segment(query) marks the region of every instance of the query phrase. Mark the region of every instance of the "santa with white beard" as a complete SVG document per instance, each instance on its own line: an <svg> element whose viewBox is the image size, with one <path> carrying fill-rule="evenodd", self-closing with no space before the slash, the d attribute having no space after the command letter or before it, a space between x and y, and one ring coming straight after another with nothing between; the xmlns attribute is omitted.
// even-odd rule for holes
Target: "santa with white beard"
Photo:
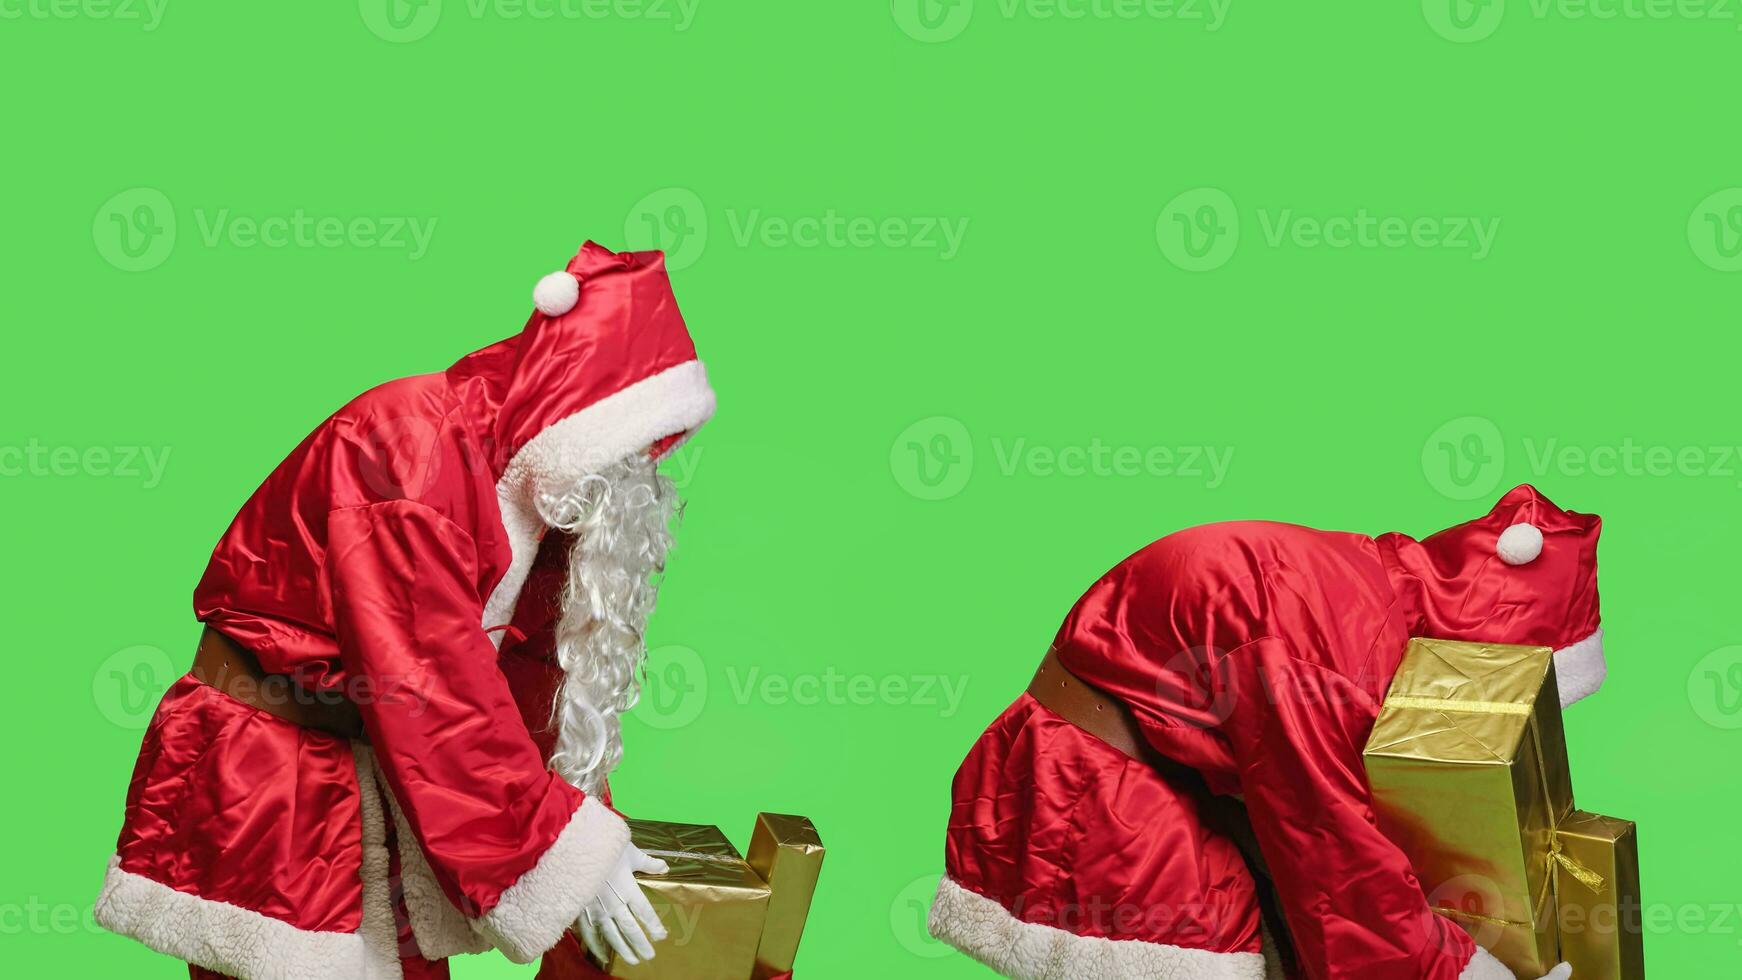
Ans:
<svg viewBox="0 0 1742 980"><path fill-rule="evenodd" d="M360 396L310 433L246 503L220 542L194 596L204 630L192 671L169 688L150 723L127 795L124 824L94 915L103 926L189 963L192 976L316 980L447 977L447 956L496 948L516 962L534 961L572 929L599 955L614 947L630 963L649 956L662 931L632 874L664 867L634 847L604 783L622 754L618 716L636 700L647 624L670 539L678 495L654 467L710 417L716 404L656 252L618 254L589 242L565 269L538 282L535 312L521 333L465 357L444 372L391 381Z"/></svg>

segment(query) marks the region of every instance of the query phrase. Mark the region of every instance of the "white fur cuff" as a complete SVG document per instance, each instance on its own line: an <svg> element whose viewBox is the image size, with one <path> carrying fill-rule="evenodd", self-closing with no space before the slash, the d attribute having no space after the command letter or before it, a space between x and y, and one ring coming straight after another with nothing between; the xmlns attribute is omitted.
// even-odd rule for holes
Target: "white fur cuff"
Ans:
<svg viewBox="0 0 1742 980"><path fill-rule="evenodd" d="M1599 628L1586 638L1554 652L1555 671L1561 702L1563 708L1596 692L1606 679L1607 670L1603 647L1603 630Z"/></svg>
<svg viewBox="0 0 1742 980"><path fill-rule="evenodd" d="M569 926L579 917L582 908L603 885L623 849L630 843L626 822L592 796L588 796L538 863L502 894L497 904L480 918L472 920L472 926L514 963L530 963L555 945Z"/></svg>
<svg viewBox="0 0 1742 980"><path fill-rule="evenodd" d="M931 934L1012 980L1072 980L1089 977L1175 977L1196 980L1265 980L1265 960L1261 953L1220 953L1141 941L1083 937L1055 927L1019 921L997 902L966 889L946 877L942 879L928 919Z"/></svg>

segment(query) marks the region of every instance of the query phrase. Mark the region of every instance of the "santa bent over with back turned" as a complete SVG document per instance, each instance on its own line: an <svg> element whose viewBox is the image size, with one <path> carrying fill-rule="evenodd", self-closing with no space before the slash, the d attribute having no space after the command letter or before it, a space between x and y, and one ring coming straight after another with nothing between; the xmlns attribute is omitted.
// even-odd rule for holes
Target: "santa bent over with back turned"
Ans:
<svg viewBox="0 0 1742 980"><path fill-rule="evenodd" d="M1171 980L1265 980L1267 933L1291 935L1299 961L1285 968L1318 980L1515 980L1509 971L1446 918L1433 913L1406 856L1377 829L1362 749L1411 636L1552 647L1563 704L1593 693L1605 677L1596 577L1597 517L1561 510L1529 486L1519 486L1485 516L1418 541L1397 533L1376 537L1263 522L1221 523L1174 533L1137 552L1098 580L1070 611L1031 686L982 734L955 777L944 877L929 918L933 934L1013 979L1164 978Z"/></svg>
<svg viewBox="0 0 1742 980"><path fill-rule="evenodd" d="M393 381L359 396L311 433L250 498L220 541L195 595L195 615L206 625L191 672L169 688L150 723L128 792L123 830L94 914L103 926L191 964L192 976L321 980L447 977L446 956L496 948L518 963L536 959L574 928L599 955L614 947L628 963L647 957L663 932L632 875L664 868L630 844L625 822L610 806L604 779L621 757L619 714L634 703L647 620L668 546L677 494L654 466L712 415L715 401L656 252L617 254L589 242L565 269L538 282L534 313L521 333L465 357L444 372Z"/></svg>

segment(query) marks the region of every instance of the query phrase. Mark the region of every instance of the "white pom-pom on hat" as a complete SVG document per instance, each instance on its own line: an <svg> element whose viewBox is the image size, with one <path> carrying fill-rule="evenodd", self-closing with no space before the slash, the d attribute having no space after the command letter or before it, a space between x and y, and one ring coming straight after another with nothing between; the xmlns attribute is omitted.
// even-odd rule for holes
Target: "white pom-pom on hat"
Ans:
<svg viewBox="0 0 1742 980"><path fill-rule="evenodd" d="M533 291L534 304L540 312L551 317L559 316L570 311L578 302L579 283L575 276L566 271L557 271L540 278Z"/></svg>
<svg viewBox="0 0 1742 980"><path fill-rule="evenodd" d="M1497 544L1497 554L1503 562L1515 566L1529 563L1539 556L1543 548L1544 540L1542 532L1535 526L1529 523L1519 523L1511 526L1500 534Z"/></svg>

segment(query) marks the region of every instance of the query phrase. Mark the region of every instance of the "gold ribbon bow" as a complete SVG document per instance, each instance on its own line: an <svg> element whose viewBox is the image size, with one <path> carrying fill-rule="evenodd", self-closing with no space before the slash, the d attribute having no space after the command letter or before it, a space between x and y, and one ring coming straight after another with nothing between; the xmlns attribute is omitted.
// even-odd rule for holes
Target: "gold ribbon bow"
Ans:
<svg viewBox="0 0 1742 980"><path fill-rule="evenodd" d="M1578 881L1594 892L1601 893L1606 880L1603 875L1577 861L1564 853L1559 835L1557 832L1551 839L1550 854L1551 864L1557 863L1564 868Z"/></svg>

